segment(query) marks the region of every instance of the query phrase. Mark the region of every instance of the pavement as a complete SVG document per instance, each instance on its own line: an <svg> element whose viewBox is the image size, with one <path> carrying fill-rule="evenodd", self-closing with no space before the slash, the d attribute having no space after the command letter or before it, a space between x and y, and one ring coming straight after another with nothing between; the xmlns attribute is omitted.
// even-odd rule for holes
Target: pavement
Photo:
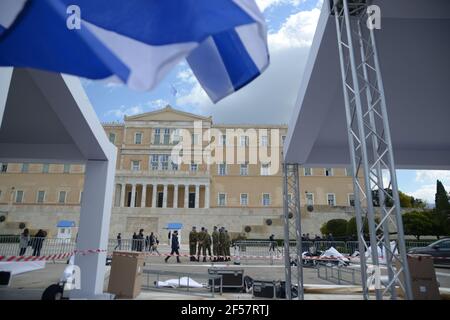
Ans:
<svg viewBox="0 0 450 320"><path fill-rule="evenodd" d="M170 258L169 263L165 263L163 257L153 256L147 258L145 267L154 270L162 270L206 274L208 268L215 267L222 268L243 269L245 274L254 279L261 280L285 280L283 260L274 260L272 265L270 259L253 260L241 259L241 265L234 265L233 262L221 262L215 263L191 262L186 258L181 258L181 264L175 263L175 258ZM0 300L39 300L44 290L50 285L58 282L67 264L64 262L47 262L45 269L38 270L21 274L14 276L9 287L0 287ZM149 288L151 290L144 290L136 299L212 299L211 294L204 289L204 293L200 292L193 294L188 293L181 290ZM304 295L306 300L319 300L330 299L334 300L347 299L361 299L361 294L324 294L313 293ZM331 285L335 283L317 277L317 269L308 268L304 268L303 271L305 285ZM436 268L436 275L441 288L450 288L450 269ZM216 294L214 299L238 300L245 299L254 299L250 294L225 293L221 296ZM107 267L104 290L107 291L110 267ZM359 282L359 274L356 269L355 275L356 277L356 282ZM153 283L157 278L150 278L149 283ZM206 281L204 278L198 281ZM143 278L143 284L147 280ZM166 280L162 278L159 280Z"/></svg>

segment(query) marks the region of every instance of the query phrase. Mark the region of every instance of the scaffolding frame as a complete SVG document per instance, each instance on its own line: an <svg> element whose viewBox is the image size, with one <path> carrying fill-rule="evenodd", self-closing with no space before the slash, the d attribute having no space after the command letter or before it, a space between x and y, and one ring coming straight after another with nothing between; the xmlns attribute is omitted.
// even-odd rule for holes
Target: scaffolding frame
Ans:
<svg viewBox="0 0 450 320"><path fill-rule="evenodd" d="M286 298L290 300L294 299L292 292L292 286L297 287L297 295L296 299L300 300L304 300L303 275L302 246L301 229L300 195L299 186L299 179L298 164L287 164L283 163L283 192L284 214L284 248L285 270L285 284ZM295 241L295 249L290 247L291 241Z"/></svg>
<svg viewBox="0 0 450 320"><path fill-rule="evenodd" d="M362 290L364 299L370 299L374 297L378 300L386 298L397 299L397 285L402 289L406 300L413 299L406 250L392 143L384 90L374 31L369 24L369 7L366 0L330 0L331 13L335 19L345 110L352 179L353 183L358 245L361 270ZM284 223L286 294L287 299L292 299L291 284L298 285L298 299L304 299L303 283L301 225L298 164L283 164ZM385 260L388 280L382 284L382 259ZM289 244L291 239L295 240L296 248L293 254ZM379 207L380 217L376 216L375 206ZM396 239L391 243L391 234L396 234Z"/></svg>
<svg viewBox="0 0 450 320"><path fill-rule="evenodd" d="M405 242L393 151L383 84L375 38L374 29L369 26L369 7L366 0L331 0L332 10L335 19L346 116L349 148L354 191L356 222L357 223L363 293L364 299L370 299L373 285L376 299L380 300L387 296L393 299L397 298L396 287L397 283L405 294L405 299L412 299L412 294ZM378 248L384 256L389 280L381 286L381 263ZM376 219L374 199L380 208L381 220ZM397 233L395 245L391 246L390 233ZM365 226L367 222L369 243L365 236ZM364 255L370 249L370 264Z"/></svg>

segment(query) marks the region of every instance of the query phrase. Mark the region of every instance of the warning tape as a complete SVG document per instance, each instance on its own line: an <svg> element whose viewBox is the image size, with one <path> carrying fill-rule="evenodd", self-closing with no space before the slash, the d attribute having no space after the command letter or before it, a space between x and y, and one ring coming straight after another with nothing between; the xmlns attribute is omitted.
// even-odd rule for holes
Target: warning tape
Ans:
<svg viewBox="0 0 450 320"><path fill-rule="evenodd" d="M86 250L75 250L71 252L66 253L62 253L50 255L40 256L6 256L0 255L0 261L9 262L19 262L38 261L42 261L59 260L68 258L74 255L84 255L104 252L108 250L94 249L90 249Z"/></svg>

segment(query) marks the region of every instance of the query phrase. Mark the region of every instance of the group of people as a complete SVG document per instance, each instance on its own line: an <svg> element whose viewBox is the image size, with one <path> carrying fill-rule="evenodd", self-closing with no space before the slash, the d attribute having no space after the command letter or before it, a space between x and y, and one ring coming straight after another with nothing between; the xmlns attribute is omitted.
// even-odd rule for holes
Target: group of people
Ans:
<svg viewBox="0 0 450 320"><path fill-rule="evenodd" d="M200 261L200 257L203 256L203 262L206 262L208 255L211 261L227 261L231 260L230 248L231 242L231 238L227 230L223 227L219 228L214 226L212 234L209 234L207 229L203 226L198 233L194 225L189 235L190 261ZM212 255L211 252L211 244L212 246Z"/></svg>
<svg viewBox="0 0 450 320"><path fill-rule="evenodd" d="M138 233L134 232L132 237L131 250L134 251L140 251L155 252L159 254L159 252L157 248L159 244L159 241L156 235L152 232L146 236L144 234L144 229L140 229ZM114 250L122 250L122 238L121 233L118 233L117 238L117 243Z"/></svg>
<svg viewBox="0 0 450 320"><path fill-rule="evenodd" d="M41 229L39 229L37 233L32 238L30 235L29 229L26 228L20 236L19 242L19 246L20 250L19 255L21 256L25 255L26 251L29 246L31 246L33 250L33 256L40 256L41 251L46 235L47 237L47 232Z"/></svg>
<svg viewBox="0 0 450 320"><path fill-rule="evenodd" d="M334 237L333 237L332 233L330 233L327 235L323 235L322 237L316 234L315 235L314 237L311 237L309 233L305 233L307 234L302 234L302 241L334 241Z"/></svg>

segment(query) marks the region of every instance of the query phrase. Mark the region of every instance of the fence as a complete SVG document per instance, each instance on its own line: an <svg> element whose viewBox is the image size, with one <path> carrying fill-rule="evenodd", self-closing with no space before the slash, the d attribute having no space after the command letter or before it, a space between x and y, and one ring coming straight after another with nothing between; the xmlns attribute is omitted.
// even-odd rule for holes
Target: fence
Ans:
<svg viewBox="0 0 450 320"><path fill-rule="evenodd" d="M270 257L271 262L275 259L281 259L284 254L284 246L278 246L276 241L258 240L239 240L234 243L238 249L240 258L245 260L260 259ZM24 255L49 255L73 252L76 248L76 242L72 239L42 238L31 237L26 251ZM323 252L332 246L340 252L344 254L351 254L358 249L358 241L302 241L302 252L309 251L311 247ZM115 239L109 239L108 246L108 253L112 253L115 250L137 251L141 248L144 252L149 250L144 240L123 239L119 242ZM19 255L20 249L20 237L16 235L12 235L4 236L0 235L0 255L6 256ZM425 247L436 240L429 240L419 241L413 240L405 240L407 250L414 247ZM290 241L289 246L295 247L295 241ZM35 252L34 248L41 246L40 252Z"/></svg>

